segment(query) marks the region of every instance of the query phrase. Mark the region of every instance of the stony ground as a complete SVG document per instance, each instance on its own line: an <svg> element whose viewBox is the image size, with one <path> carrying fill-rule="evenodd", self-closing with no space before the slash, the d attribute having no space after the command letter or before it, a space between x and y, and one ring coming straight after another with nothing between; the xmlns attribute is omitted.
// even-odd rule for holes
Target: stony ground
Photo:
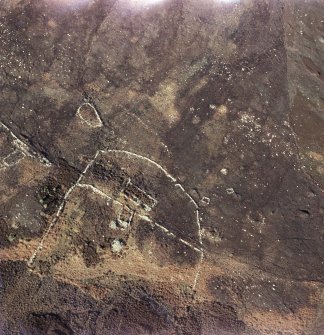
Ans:
<svg viewBox="0 0 324 335"><path fill-rule="evenodd" d="M324 4L320 1L245 0L232 2L208 0L167 0L157 3L133 0L2 0L0 6L0 334L47 335L89 334L216 335L324 335Z"/></svg>

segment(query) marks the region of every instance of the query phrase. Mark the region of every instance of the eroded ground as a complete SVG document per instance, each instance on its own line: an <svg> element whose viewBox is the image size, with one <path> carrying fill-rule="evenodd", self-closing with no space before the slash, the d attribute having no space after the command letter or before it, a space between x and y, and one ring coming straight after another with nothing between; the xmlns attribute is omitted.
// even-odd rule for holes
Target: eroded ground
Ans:
<svg viewBox="0 0 324 335"><path fill-rule="evenodd" d="M324 57L324 5L319 1L253 1L221 2L209 0L168 0L158 3L130 0L39 0L2 0L0 7L0 334L48 335L59 334L197 334L324 335Z"/></svg>

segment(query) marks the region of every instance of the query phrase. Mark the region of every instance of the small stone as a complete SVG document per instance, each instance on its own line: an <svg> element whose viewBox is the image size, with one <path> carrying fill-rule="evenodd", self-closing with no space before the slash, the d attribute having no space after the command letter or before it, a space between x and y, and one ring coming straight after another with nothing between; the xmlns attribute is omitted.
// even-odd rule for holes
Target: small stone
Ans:
<svg viewBox="0 0 324 335"><path fill-rule="evenodd" d="M111 220L113 221L110 221L109 227L114 230L118 229L117 228L117 225L115 221Z"/></svg>
<svg viewBox="0 0 324 335"><path fill-rule="evenodd" d="M234 189L232 188L227 188L226 191L226 193L230 195L231 194L235 193Z"/></svg>
<svg viewBox="0 0 324 335"><path fill-rule="evenodd" d="M115 239L111 244L112 252L115 253L120 253L124 246L124 244L121 240L117 239Z"/></svg>
<svg viewBox="0 0 324 335"><path fill-rule="evenodd" d="M8 238L7 238L9 242L13 242L16 238L17 237L13 234L9 234Z"/></svg>
<svg viewBox="0 0 324 335"><path fill-rule="evenodd" d="M226 168L222 168L220 171L222 174L226 176L228 174L228 170Z"/></svg>
<svg viewBox="0 0 324 335"><path fill-rule="evenodd" d="M192 123L195 125L199 124L201 120L199 116L195 115L192 120Z"/></svg>
<svg viewBox="0 0 324 335"><path fill-rule="evenodd" d="M205 196L204 196L201 201L203 203L201 204L208 205L210 204L210 198L209 198Z"/></svg>
<svg viewBox="0 0 324 335"><path fill-rule="evenodd" d="M122 220L118 220L118 226L122 229L127 229L129 227L130 223L126 221Z"/></svg>

